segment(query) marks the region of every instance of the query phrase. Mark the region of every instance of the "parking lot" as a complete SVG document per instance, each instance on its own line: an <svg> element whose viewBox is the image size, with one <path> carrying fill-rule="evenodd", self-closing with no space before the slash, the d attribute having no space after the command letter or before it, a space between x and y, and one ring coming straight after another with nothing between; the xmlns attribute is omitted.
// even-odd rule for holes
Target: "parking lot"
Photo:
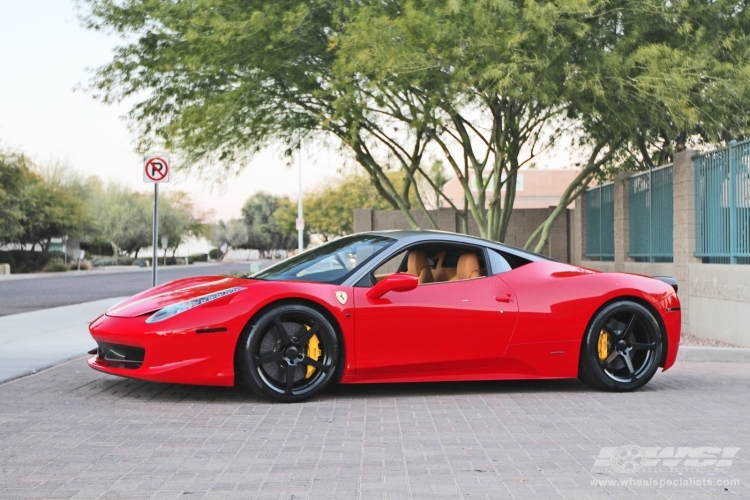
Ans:
<svg viewBox="0 0 750 500"><path fill-rule="evenodd" d="M0 384L0 498L272 498L276 499L327 498L750 498L750 363L680 363L635 394L611 394L592 391L576 381L461 383L340 386L307 403L294 405L268 404L240 388L207 388L159 384L115 378L88 369L84 356L30 376ZM729 467L645 467L627 474L593 465L604 448L627 445L642 447L739 447ZM666 479L682 484L666 485Z"/></svg>

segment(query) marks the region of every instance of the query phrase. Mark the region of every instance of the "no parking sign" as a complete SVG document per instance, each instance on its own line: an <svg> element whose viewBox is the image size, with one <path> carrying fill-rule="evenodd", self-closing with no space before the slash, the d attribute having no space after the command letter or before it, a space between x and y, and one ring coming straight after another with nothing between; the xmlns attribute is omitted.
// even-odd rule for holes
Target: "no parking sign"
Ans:
<svg viewBox="0 0 750 500"><path fill-rule="evenodd" d="M164 155L159 156L149 156L145 158L143 174L143 181L149 183L158 183L169 182L170 167L169 162L169 157Z"/></svg>
<svg viewBox="0 0 750 500"><path fill-rule="evenodd" d="M154 185L153 233L152 248L153 252L152 257L152 285L154 288L157 284L157 267L158 263L157 246L159 232L158 229L159 222L158 209L158 198L159 184L169 182L170 169L169 158L167 155L155 154L144 157L143 176L143 181ZM165 265L166 263L166 250L165 252Z"/></svg>

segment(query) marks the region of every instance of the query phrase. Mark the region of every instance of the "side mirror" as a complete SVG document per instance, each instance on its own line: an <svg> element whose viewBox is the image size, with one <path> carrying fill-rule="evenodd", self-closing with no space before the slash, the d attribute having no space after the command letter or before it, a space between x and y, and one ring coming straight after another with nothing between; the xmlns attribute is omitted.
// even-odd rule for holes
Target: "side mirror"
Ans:
<svg viewBox="0 0 750 500"><path fill-rule="evenodd" d="M392 291L399 292L403 292L415 289L418 285L418 279L411 275L403 273L398 273L386 277L370 289L366 294L367 299L377 300L387 293Z"/></svg>

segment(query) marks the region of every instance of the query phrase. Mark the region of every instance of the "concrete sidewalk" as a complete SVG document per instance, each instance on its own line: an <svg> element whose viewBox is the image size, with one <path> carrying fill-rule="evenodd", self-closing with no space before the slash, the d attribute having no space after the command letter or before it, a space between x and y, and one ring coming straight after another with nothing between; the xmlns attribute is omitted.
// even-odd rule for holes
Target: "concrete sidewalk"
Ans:
<svg viewBox="0 0 750 500"><path fill-rule="evenodd" d="M88 324L112 306L127 297L115 297L91 302L11 315L0 317L0 382L26 375L54 365L71 358L80 356L96 346L88 331Z"/></svg>

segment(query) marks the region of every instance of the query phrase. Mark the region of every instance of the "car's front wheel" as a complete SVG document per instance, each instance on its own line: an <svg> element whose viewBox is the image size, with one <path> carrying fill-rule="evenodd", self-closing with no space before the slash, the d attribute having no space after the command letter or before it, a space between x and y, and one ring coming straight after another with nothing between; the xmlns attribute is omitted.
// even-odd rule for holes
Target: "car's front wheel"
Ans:
<svg viewBox="0 0 750 500"><path fill-rule="evenodd" d="M623 300L608 305L595 316L583 341L579 367L579 378L588 385L598 389L623 392L636 390L644 386L655 374L659 365L664 347L660 327L654 315L645 307L635 302Z"/></svg>
<svg viewBox="0 0 750 500"><path fill-rule="evenodd" d="M319 393L337 377L339 358L339 341L335 330L328 320L317 310L303 305L286 305L269 310L250 325L240 345L239 360L244 378L249 387L259 395L280 402L301 402Z"/></svg>

